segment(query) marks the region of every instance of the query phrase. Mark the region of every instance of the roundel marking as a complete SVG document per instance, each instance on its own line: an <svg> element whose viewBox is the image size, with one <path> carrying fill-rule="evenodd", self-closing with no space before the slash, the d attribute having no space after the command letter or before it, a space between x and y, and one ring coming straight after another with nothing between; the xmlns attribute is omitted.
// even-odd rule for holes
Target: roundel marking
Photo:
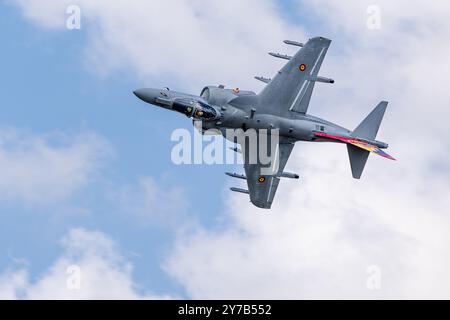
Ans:
<svg viewBox="0 0 450 320"><path fill-rule="evenodd" d="M303 72L306 70L306 65L305 64L301 64L299 67L299 70Z"/></svg>
<svg viewBox="0 0 450 320"><path fill-rule="evenodd" d="M264 176L260 176L258 179L259 184L260 183L264 183L266 179Z"/></svg>

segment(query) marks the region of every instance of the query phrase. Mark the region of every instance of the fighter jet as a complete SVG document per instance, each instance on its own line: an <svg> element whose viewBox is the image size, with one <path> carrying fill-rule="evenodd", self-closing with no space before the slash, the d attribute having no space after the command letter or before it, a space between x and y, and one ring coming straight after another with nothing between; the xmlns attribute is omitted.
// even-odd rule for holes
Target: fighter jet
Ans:
<svg viewBox="0 0 450 320"><path fill-rule="evenodd" d="M234 88L229 90L222 85L205 87L199 96L172 91L167 88L163 89L144 88L134 91L135 95L142 100L153 105L181 113L194 120L202 121L202 131L215 129L229 139L224 133L229 129L240 130L245 133L249 130L270 132L276 130L278 139L274 142L269 138L270 150L275 150L276 162L269 163L275 170L265 170L268 164L261 161L259 145L252 149L247 144L247 140L232 140L241 145L232 149L242 154L245 174L225 173L232 177L246 180L248 189L231 188L232 191L248 194L252 203L259 208L270 209L281 178L299 179L299 175L283 171L287 162L295 143L299 141L320 142L333 142L346 144L353 178L360 179L370 152L392 160L396 160L384 151L389 145L375 139L388 103L382 100L365 119L352 131L331 122L311 115L307 113L312 93L316 83L335 83L332 79L319 76L319 70L332 40L321 37L316 37L308 40L305 44L285 39L285 44L301 47L294 56L275 53L270 53L273 57L288 60L281 70L271 79L263 77L254 77L267 84L259 94Z"/></svg>

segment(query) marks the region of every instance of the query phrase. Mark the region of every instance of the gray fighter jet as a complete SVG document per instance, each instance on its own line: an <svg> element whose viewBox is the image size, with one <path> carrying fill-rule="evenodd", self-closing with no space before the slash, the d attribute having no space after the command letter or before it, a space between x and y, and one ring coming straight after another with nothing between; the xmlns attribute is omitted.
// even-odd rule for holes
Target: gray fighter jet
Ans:
<svg viewBox="0 0 450 320"><path fill-rule="evenodd" d="M227 173L231 177L246 179L248 189L231 188L232 191L249 194L251 203L260 208L271 208L280 178L289 178L298 179L299 175L283 171L296 141L327 142L335 142L347 144L352 174L355 179L360 178L369 155L370 151L389 159L396 160L382 150L388 147L386 143L375 140L378 130L388 103L383 101L352 131L320 118L307 114L310 99L316 82L334 83L334 80L319 76L319 70L332 40L317 36L304 44L286 39L285 44L301 47L293 57L277 53L269 54L288 61L273 79L258 77L254 78L267 84L259 94L238 89L227 89L223 86L209 86L204 88L199 96L172 91L168 89L153 89L147 88L133 91L137 97L148 103L184 114L188 117L202 122L202 131L215 129L226 138L232 140L226 135L227 130L236 129L241 131L241 135L251 130L258 131L256 147L248 146L250 139L239 139L232 137L233 142L240 144L240 148L233 148L237 152L242 153L245 174ZM267 145L265 150L274 150L271 162L262 162L260 142L263 132L269 137L274 137L276 131L277 140L266 138ZM265 170L270 166L273 171Z"/></svg>

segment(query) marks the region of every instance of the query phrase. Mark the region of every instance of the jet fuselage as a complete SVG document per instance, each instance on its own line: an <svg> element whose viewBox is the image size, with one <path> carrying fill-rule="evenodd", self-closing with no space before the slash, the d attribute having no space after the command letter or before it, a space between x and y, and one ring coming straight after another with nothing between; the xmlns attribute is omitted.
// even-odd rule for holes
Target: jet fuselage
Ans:
<svg viewBox="0 0 450 320"><path fill-rule="evenodd" d="M223 103L218 105L213 105L203 97L162 89L145 88L134 91L135 95L145 102L170 110L182 113L195 120L202 121L203 130L216 129L222 131L225 129L241 129L245 130L251 128L256 130L263 129L279 129L279 135L297 141L325 141L317 137L314 132L324 132L330 134L350 137L351 131L338 125L320 118L305 114L294 114L289 118L277 116L269 114L261 114L257 112L258 108L257 96L249 94L241 96L235 95L231 98L219 99L209 99L217 103ZM384 143L378 143L379 147L384 147ZM233 92L231 89L227 92Z"/></svg>

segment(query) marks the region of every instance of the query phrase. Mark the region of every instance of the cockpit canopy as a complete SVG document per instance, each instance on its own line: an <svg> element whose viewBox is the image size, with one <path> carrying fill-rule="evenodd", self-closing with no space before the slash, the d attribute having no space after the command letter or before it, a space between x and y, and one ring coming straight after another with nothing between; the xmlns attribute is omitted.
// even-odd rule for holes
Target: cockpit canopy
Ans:
<svg viewBox="0 0 450 320"><path fill-rule="evenodd" d="M199 120L214 120L220 118L220 112L213 107L203 102L195 100L189 99L177 99L173 102L172 109L175 111L185 114L187 117L192 118Z"/></svg>

